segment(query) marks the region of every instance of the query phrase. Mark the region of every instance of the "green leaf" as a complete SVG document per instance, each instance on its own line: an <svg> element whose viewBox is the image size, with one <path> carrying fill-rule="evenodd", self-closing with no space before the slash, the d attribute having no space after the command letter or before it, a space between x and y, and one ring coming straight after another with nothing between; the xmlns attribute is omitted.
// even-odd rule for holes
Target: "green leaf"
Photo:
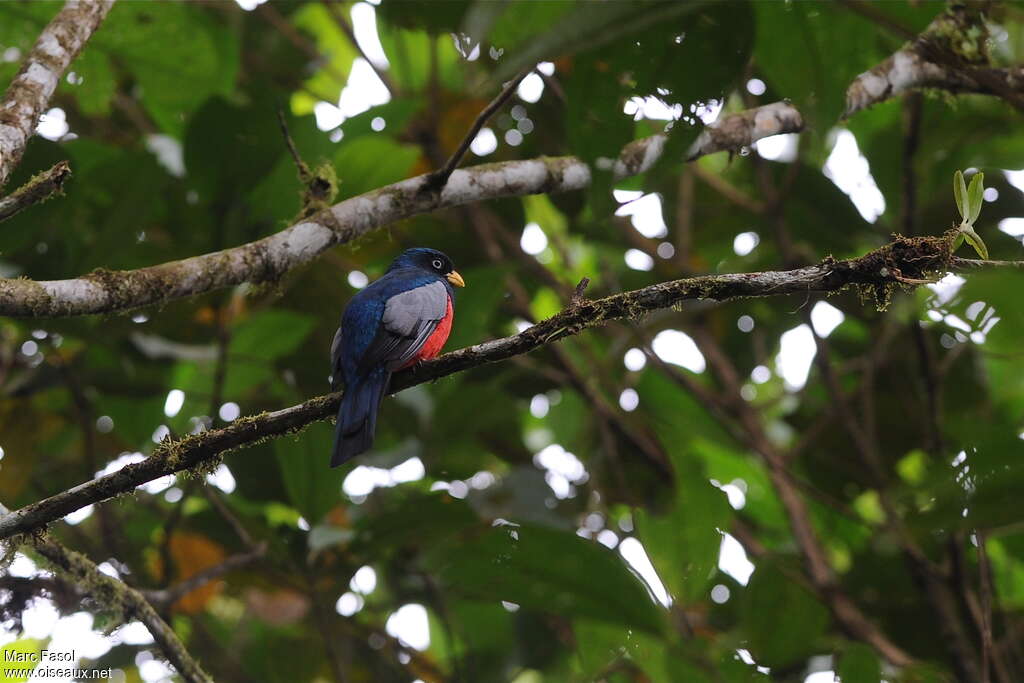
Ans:
<svg viewBox="0 0 1024 683"><path fill-rule="evenodd" d="M961 234L964 238L975 250L982 259L988 259L988 253L986 245L979 235L970 226L961 226Z"/></svg>
<svg viewBox="0 0 1024 683"><path fill-rule="evenodd" d="M860 643L849 643L840 656L838 666L836 671L842 683L876 683L882 679L880 665L877 655L870 646Z"/></svg>
<svg viewBox="0 0 1024 683"><path fill-rule="evenodd" d="M117 84L115 74L111 68L108 56L96 50L86 49L76 60L73 65L73 70L81 79L81 84L72 84L66 79L61 85L62 90L74 92L83 113L92 116L108 116L111 109L111 101L116 91Z"/></svg>
<svg viewBox="0 0 1024 683"><path fill-rule="evenodd" d="M187 4L155 3L123 3L115 6L96 37L94 48L116 54L121 65L135 77L142 105L165 132L180 138L183 133L186 116L196 109L211 95L218 92L229 94L238 64L238 46L234 33L211 21L209 15L198 8ZM232 50L222 50L226 46L232 46Z"/></svg>
<svg viewBox="0 0 1024 683"><path fill-rule="evenodd" d="M320 422L309 427L298 437L287 437L274 440L274 451L278 461L284 485L291 503L311 525L317 524L329 510L340 502L342 481L351 468L328 468L333 438L332 424Z"/></svg>
<svg viewBox="0 0 1024 683"><path fill-rule="evenodd" d="M761 562L741 598L741 625L749 639L749 649L756 661L770 667L784 667L799 661L818 649L817 639L823 634L829 618L827 609L813 597L807 589L785 575L770 562Z"/></svg>
<svg viewBox="0 0 1024 683"><path fill-rule="evenodd" d="M662 25L669 25L682 14L692 11L700 3L662 2L644 2L635 0L617 2L577 4L572 10L559 17L554 24L521 47L502 63L496 74L498 79L507 79L524 67L557 56L569 55L584 49L594 49L630 35L639 35L644 31Z"/></svg>
<svg viewBox="0 0 1024 683"><path fill-rule="evenodd" d="M967 187L962 172L958 170L954 173L953 188L954 196L959 213L964 220L967 220L969 213L969 205L967 197Z"/></svg>
<svg viewBox="0 0 1024 683"><path fill-rule="evenodd" d="M672 597L688 605L706 597L709 583L716 571L722 539L719 529L728 527L732 512L724 493L710 484L702 466L692 458L676 457L673 462L676 472L676 501L667 515L655 516L642 509L635 510L637 532Z"/></svg>
<svg viewBox="0 0 1024 683"><path fill-rule="evenodd" d="M229 348L230 354L244 356L250 359L272 360L286 355L297 349L311 332L317 323L316 319L311 316L285 310L269 310L255 314L241 323L233 333Z"/></svg>
<svg viewBox="0 0 1024 683"><path fill-rule="evenodd" d="M984 186L983 187L984 175L981 171L973 176L968 189L967 194L970 218L969 222L973 225L979 217L983 202Z"/></svg>
<svg viewBox="0 0 1024 683"><path fill-rule="evenodd" d="M318 3L306 3L291 16L292 24L314 36L317 52L325 57L316 72L304 84L304 90L297 90L292 94L291 105L293 113L300 115L311 114L320 97L329 97L336 102L345 84L353 62L358 53L352 42L341 30L337 22L326 7ZM343 15L347 14L348 5L340 5L335 9Z"/></svg>
<svg viewBox="0 0 1024 683"><path fill-rule="evenodd" d="M433 551L430 563L437 569L448 591L481 600L514 602L526 608L567 616L586 617L633 627L655 634L661 633L665 626L665 613L655 602L642 582L618 554L593 541L583 539L568 531L560 531L534 526L515 526L491 528L455 539Z"/></svg>
<svg viewBox="0 0 1024 683"><path fill-rule="evenodd" d="M339 181L339 201L407 178L420 155L419 149L414 146L401 144L385 136L363 136L349 142L345 139L334 157L334 161Z"/></svg>

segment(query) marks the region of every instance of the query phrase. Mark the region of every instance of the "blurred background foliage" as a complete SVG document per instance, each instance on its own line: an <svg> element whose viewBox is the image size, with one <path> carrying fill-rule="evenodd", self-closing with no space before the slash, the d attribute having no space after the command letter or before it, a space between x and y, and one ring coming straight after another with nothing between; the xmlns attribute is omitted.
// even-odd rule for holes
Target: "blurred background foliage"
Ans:
<svg viewBox="0 0 1024 683"><path fill-rule="evenodd" d="M883 496L953 589L962 630L978 644L978 604L990 581L996 653L1024 679L1024 519L1018 497L1024 482L1024 333L1019 272L976 273L894 296L885 311L854 293L687 305L585 333L537 353L416 387L385 401L375 451L338 470L327 470L330 425L244 449L211 473L161 481L53 525L56 536L139 588L160 590L266 542L266 554L161 610L216 681L825 681L929 681L952 680L958 671L928 595L908 569ZM995 259L1023 259L1024 177L1024 133L1019 114L997 99L928 93L891 100L839 123L847 85L925 27L944 6L933 2L838 3L703 2L385 2L379 3L119 3L65 77L8 190L63 158L74 170L65 195L23 213L0 228L2 275L60 280L99 268L132 269L232 246L275 233L298 215L302 188L275 119L281 108L303 159L335 165L342 199L436 168L453 152L480 110L521 67L542 63L474 144L470 163L570 154L595 162L674 120L677 152L715 115L788 98L806 117L806 132L686 166L671 154L643 176L616 184L600 170L587 194L513 198L411 218L337 249L272 285L246 286L129 313L56 320L0 320L0 500L14 509L148 454L156 442L326 393L329 346L344 303L406 246L427 245L447 251L465 277L449 349L508 334L560 309L583 276L593 297L692 274L767 270L862 254L894 233L941 234L957 217L949 182L955 169L982 169L991 188L978 227ZM744 433L742 414L753 415L797 482L839 585L915 663L896 671L839 627L803 574L803 557L766 466ZM115 626L100 604L54 601L68 615L88 608L100 640L79 648L83 663L119 668L130 682L172 676L144 632ZM0 81L7 83L58 4L0 2ZM990 15L991 52L1006 63L1021 62L1024 7L1008 2ZM846 412L877 451L881 479L864 466L860 443L842 426ZM43 647L51 627L26 613L24 638L9 647ZM9 575L34 576L31 559L19 557ZM989 572L978 569L977 539L986 539ZM733 400L723 415L703 395ZM9 642L21 623L8 609Z"/></svg>

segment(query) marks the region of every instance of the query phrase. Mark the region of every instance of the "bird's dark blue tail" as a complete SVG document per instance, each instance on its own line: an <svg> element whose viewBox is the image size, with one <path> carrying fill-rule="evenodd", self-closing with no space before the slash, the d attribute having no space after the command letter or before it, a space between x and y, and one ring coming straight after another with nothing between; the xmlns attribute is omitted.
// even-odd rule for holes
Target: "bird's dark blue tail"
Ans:
<svg viewBox="0 0 1024 683"><path fill-rule="evenodd" d="M391 373L383 369L379 369L347 387L343 395L337 418L333 451L330 466L336 467L370 448L373 444L377 415L382 398L390 380Z"/></svg>

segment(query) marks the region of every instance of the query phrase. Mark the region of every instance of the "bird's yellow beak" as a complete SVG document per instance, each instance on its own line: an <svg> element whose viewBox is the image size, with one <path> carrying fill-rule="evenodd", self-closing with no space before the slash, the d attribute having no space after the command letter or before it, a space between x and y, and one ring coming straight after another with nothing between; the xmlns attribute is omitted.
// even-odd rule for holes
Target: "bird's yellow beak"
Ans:
<svg viewBox="0 0 1024 683"><path fill-rule="evenodd" d="M453 285L460 287L465 287L465 282L461 275L456 271L452 271L445 276L448 281Z"/></svg>

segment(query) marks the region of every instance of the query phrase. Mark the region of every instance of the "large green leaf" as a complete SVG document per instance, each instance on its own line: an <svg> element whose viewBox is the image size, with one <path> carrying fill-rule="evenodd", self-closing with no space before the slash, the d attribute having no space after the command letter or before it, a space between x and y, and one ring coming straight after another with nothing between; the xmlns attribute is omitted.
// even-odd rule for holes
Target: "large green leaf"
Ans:
<svg viewBox="0 0 1024 683"><path fill-rule="evenodd" d="M357 195L409 177L413 166L419 157L419 151L413 146L400 144L387 137L363 136L350 141L343 140L340 147L334 156L334 161L339 182L339 200Z"/></svg>
<svg viewBox="0 0 1024 683"><path fill-rule="evenodd" d="M115 56L123 67L129 69L141 92L141 101L146 110L165 132L180 138L184 133L186 117L214 93L230 94L238 66L238 45L233 33L210 17L207 12L188 4L158 3L123 3L114 6L91 47Z"/></svg>
<svg viewBox="0 0 1024 683"><path fill-rule="evenodd" d="M359 54L357 48L339 26L332 12L338 12L345 20L350 22L347 4L337 5L332 9L323 4L306 3L290 17L292 23L313 36L316 50L323 58L316 71L304 84L304 88L293 93L291 102L293 113L302 115L310 114L321 97L328 98L329 102L336 103L346 83L353 61Z"/></svg>
<svg viewBox="0 0 1024 683"><path fill-rule="evenodd" d="M274 451L278 461L282 478L291 503L311 525L317 524L330 509L342 501L341 483L351 468L328 468L333 438L333 426L327 423L318 423L309 427L298 437L286 437L274 441Z"/></svg>
<svg viewBox="0 0 1024 683"><path fill-rule="evenodd" d="M688 457L678 456L673 460L676 471L676 497L671 509L664 515L653 514L638 508L635 513L637 531L656 569L672 596L685 605L706 599L710 581L716 572L723 530L728 529L731 512L725 494L710 484L702 466Z"/></svg>
<svg viewBox="0 0 1024 683"><path fill-rule="evenodd" d="M770 562L761 562L741 598L742 609L741 626L748 639L748 648L756 661L771 667L785 667L818 650L817 639L823 634L828 621L828 611L800 584L794 581Z"/></svg>
<svg viewBox="0 0 1024 683"><path fill-rule="evenodd" d="M447 591L481 600L513 602L526 608L570 616L587 617L633 627L655 634L660 633L665 625L663 610L655 604L642 582L617 554L594 542L583 539L570 532L561 532L541 527L512 525L479 530L462 534L455 547L440 547L432 555L430 564L437 571Z"/></svg>
<svg viewBox="0 0 1024 683"><path fill-rule="evenodd" d="M232 333L229 352L247 359L273 360L293 352L299 347L312 331L317 323L312 317L286 310L268 310L253 315L241 323Z"/></svg>

